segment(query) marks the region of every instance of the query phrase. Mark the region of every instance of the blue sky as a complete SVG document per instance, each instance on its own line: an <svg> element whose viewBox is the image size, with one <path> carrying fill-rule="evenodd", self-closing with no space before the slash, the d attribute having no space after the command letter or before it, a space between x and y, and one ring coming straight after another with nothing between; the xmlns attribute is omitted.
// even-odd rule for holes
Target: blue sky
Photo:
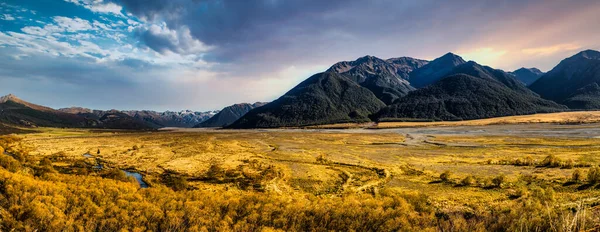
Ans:
<svg viewBox="0 0 600 232"><path fill-rule="evenodd" d="M210 110L241 102L271 101L314 73L322 71L337 61L354 59L368 54L384 58L407 56L431 60L448 52L454 52L470 60L510 71L522 67L537 67L547 72L561 60L584 49L599 49L600 2L591 0L573 1L548 0L510 1L439 1L377 0L373 1L345 0L256 0L250 1L214 0L0 0L0 95L12 93L28 101L53 107L79 106L99 109Z"/></svg>

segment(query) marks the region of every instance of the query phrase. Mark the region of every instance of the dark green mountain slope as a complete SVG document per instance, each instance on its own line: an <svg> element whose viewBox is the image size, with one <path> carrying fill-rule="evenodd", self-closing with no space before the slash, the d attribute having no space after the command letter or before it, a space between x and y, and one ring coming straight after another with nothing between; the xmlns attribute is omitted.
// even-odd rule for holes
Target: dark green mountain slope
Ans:
<svg viewBox="0 0 600 232"><path fill-rule="evenodd" d="M443 77L447 76L455 67L460 65L466 63L461 57L452 53L448 53L443 56L438 58L419 68L411 72L408 79L412 86L416 88L421 88L434 83Z"/></svg>
<svg viewBox="0 0 600 232"><path fill-rule="evenodd" d="M557 66L533 83L530 88L544 98L565 104L571 108L578 109L598 109L598 100L600 97L596 91L589 91L594 89L597 84L600 84L600 52L592 50L587 50L579 53L560 62Z"/></svg>
<svg viewBox="0 0 600 232"><path fill-rule="evenodd" d="M545 100L533 95L516 91L495 80L470 76L465 74L456 74L445 78L427 87L412 92L392 105L385 107L373 117L379 121L415 119L424 120L461 120L487 118L493 117L530 114L546 112L555 112L564 110L567 108L551 101Z"/></svg>
<svg viewBox="0 0 600 232"><path fill-rule="evenodd" d="M498 69L494 69L488 66L484 66L480 65L473 61L470 61L463 64L457 66L448 73L448 77L455 74L465 74L483 79L492 80L498 81L507 87L518 92L539 96L529 89L521 82L517 80L515 76Z"/></svg>
<svg viewBox="0 0 600 232"><path fill-rule="evenodd" d="M332 72L326 72L313 75L307 79L278 99L266 105L252 110L228 127L231 128L264 128L287 127L350 122L360 122L369 121L368 115L378 111L381 108L385 106L372 92L367 89L362 87L346 77L340 74Z"/></svg>
<svg viewBox="0 0 600 232"><path fill-rule="evenodd" d="M572 109L600 109L600 86L596 83L592 83L578 90L574 93L568 98L561 102Z"/></svg>

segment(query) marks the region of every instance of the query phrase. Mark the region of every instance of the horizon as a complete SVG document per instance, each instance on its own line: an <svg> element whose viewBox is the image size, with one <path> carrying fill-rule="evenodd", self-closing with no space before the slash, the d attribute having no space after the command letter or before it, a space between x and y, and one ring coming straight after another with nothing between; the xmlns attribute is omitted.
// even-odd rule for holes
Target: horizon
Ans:
<svg viewBox="0 0 600 232"><path fill-rule="evenodd" d="M199 111L214 111L237 103L271 102L302 81L340 61L351 61L368 54L383 59L407 56L420 59L431 60L450 52L477 63L510 72L523 67L549 71L562 60L584 50L600 50L600 36L593 31L599 20L600 3L593 1L568 2L560 1L493 2L463 1L449 3L398 1L392 3L379 1L366 4L356 1L308 1L260 1L252 3L210 0L203 2L184 0L168 4L158 0L141 3L133 0L64 0L20 1L11 0L0 3L0 80L0 95L14 94L26 101L54 108L80 107L105 110Z"/></svg>

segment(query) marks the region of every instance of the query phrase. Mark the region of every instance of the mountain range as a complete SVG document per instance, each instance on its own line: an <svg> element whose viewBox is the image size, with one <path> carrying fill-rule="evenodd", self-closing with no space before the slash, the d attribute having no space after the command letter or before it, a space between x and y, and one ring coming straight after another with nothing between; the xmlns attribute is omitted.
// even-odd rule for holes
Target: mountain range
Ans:
<svg viewBox="0 0 600 232"><path fill-rule="evenodd" d="M370 103L368 111L373 113L367 116L374 122L392 120L460 120L563 111L575 109L600 109L600 76L600 53L588 50L564 60L550 72L544 74L537 68L521 69L509 72L480 65L473 61L466 61L456 54L448 53L432 61L428 61L405 57L386 60L371 56L362 57L354 61L347 61L336 63L324 73L318 74L306 80L314 84L316 76L334 76L328 73L340 74L335 79L347 79L370 91L386 105L374 110L381 105L369 100L370 95L352 97ZM348 91L357 93L354 85L340 85L334 89L321 84L317 91L306 91L301 94L312 96L329 96L327 104L315 103L313 98L298 97L299 86L284 95L278 100L253 110L234 123L229 127L238 128L278 127L365 121L363 117L338 117L352 111L355 106L357 111L365 112L365 105L356 106L338 98ZM392 64L394 60L402 60L404 69L400 69ZM283 98L287 102L282 104Z"/></svg>
<svg viewBox="0 0 600 232"><path fill-rule="evenodd" d="M194 126L195 128L210 127L223 127L227 126L231 124L243 116L251 110L255 108L263 106L268 103L257 102L253 104L245 103L235 104L224 108L219 112L210 118Z"/></svg>
<svg viewBox="0 0 600 232"><path fill-rule="evenodd" d="M62 108L58 110L67 113L76 114L92 118L98 119L108 114L116 114L118 113L126 115L134 119L144 123L153 128L172 127L192 127L210 118L220 111L193 112L195 111L185 110L176 112L172 111L159 112L146 110L127 110L123 111L113 110L94 110L86 108L76 107L71 107L69 108Z"/></svg>
<svg viewBox="0 0 600 232"><path fill-rule="evenodd" d="M324 72L313 75L271 103L237 104L226 107L220 111L197 112L187 111L174 112L98 110L75 107L56 110L24 101L11 94L0 98L0 130L9 131L8 125L56 127L109 128L118 129L149 129L165 127L208 127L253 128L296 127L314 125L351 122L425 120L461 120L573 110L591 110L600 109L600 51L586 50L565 59L546 74L535 68L522 68L509 72L481 65L473 61L466 61L456 54L448 53L431 61L405 57L382 59L372 56L365 56L352 61L337 62Z"/></svg>

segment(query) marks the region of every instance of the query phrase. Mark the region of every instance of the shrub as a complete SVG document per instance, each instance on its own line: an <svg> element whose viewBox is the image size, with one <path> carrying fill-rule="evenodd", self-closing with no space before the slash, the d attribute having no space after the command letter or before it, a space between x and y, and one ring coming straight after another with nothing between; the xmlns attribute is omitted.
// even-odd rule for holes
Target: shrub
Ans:
<svg viewBox="0 0 600 232"><path fill-rule="evenodd" d="M587 180L590 184L594 184L600 182L600 168L598 167L592 167L588 172L587 176Z"/></svg>
<svg viewBox="0 0 600 232"><path fill-rule="evenodd" d="M205 174L206 179L211 180L218 180L222 179L225 175L225 170L221 167L222 166L218 163L213 162L208 169Z"/></svg>
<svg viewBox="0 0 600 232"><path fill-rule="evenodd" d="M461 185L464 186L469 186L474 185L476 181L475 182L475 178L471 176L469 176L465 177L461 182Z"/></svg>
<svg viewBox="0 0 600 232"><path fill-rule="evenodd" d="M332 162L328 159L327 159L325 155L319 155L316 159L317 163L324 164L329 164Z"/></svg>
<svg viewBox="0 0 600 232"><path fill-rule="evenodd" d="M504 175L500 175L492 179L492 183L494 187L501 188L503 183L505 182L505 177Z"/></svg>
<svg viewBox="0 0 600 232"><path fill-rule="evenodd" d="M548 155L543 161L541 165L541 166L548 167L557 167L561 166L561 163L562 161L554 155Z"/></svg>
<svg viewBox="0 0 600 232"><path fill-rule="evenodd" d="M575 163L572 159L568 159L570 160L565 161L563 165L562 164L562 168L570 169L574 168L576 164Z"/></svg>
<svg viewBox="0 0 600 232"><path fill-rule="evenodd" d="M441 174L440 175L440 179L444 182L449 182L452 174L451 173L451 172L447 170L445 171Z"/></svg>
<svg viewBox="0 0 600 232"><path fill-rule="evenodd" d="M582 178L582 174L580 170L579 169L575 169L577 170L574 170L571 177L571 181L576 182L576 183L580 182Z"/></svg>
<svg viewBox="0 0 600 232"><path fill-rule="evenodd" d="M103 175L103 177L112 179L122 181L128 181L128 177L127 176L124 172L119 169L110 169L108 172Z"/></svg>
<svg viewBox="0 0 600 232"><path fill-rule="evenodd" d="M189 187L189 185L187 181L184 177L170 173L163 176L163 180L165 184L174 190L177 191L187 190Z"/></svg>
<svg viewBox="0 0 600 232"><path fill-rule="evenodd" d="M47 158L43 158L40 162L39 165L42 166L52 166L52 162L49 158L45 157Z"/></svg>
<svg viewBox="0 0 600 232"><path fill-rule="evenodd" d="M21 165L19 161L10 156L1 154L3 155L0 155L0 166L11 172L15 172L19 170L21 167Z"/></svg>

